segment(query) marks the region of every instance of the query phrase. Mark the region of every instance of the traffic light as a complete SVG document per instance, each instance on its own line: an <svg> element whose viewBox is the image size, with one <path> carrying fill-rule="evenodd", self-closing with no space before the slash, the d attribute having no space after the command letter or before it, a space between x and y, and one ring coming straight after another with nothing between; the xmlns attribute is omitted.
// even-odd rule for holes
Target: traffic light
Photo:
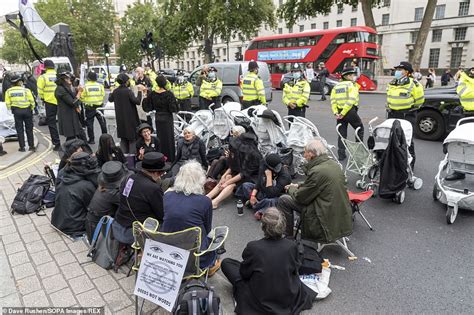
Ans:
<svg viewBox="0 0 474 315"><path fill-rule="evenodd" d="M154 46L153 41L153 36L152 32L147 32L146 34L146 38L147 48L149 49L153 49Z"/></svg>
<svg viewBox="0 0 474 315"><path fill-rule="evenodd" d="M141 45L142 50L145 51L146 51L148 44L147 46L147 42L146 38L142 38L144 39L140 39Z"/></svg>
<svg viewBox="0 0 474 315"><path fill-rule="evenodd" d="M104 53L105 57L109 57L110 55L110 51L109 44L105 44L103 45Z"/></svg>

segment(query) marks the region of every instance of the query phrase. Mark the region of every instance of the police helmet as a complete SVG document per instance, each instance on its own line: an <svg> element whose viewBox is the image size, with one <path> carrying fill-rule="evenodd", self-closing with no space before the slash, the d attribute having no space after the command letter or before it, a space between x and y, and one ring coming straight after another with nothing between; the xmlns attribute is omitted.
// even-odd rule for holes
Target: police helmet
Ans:
<svg viewBox="0 0 474 315"><path fill-rule="evenodd" d="M122 64L119 69L119 72L126 72L127 70L127 68L125 64Z"/></svg>
<svg viewBox="0 0 474 315"><path fill-rule="evenodd" d="M47 69L54 69L55 67L55 65L53 61L48 59L44 61L44 67Z"/></svg>
<svg viewBox="0 0 474 315"><path fill-rule="evenodd" d="M212 66L208 68L208 72L217 72L217 69L213 66Z"/></svg>
<svg viewBox="0 0 474 315"><path fill-rule="evenodd" d="M413 73L413 69L412 65L408 62L405 62L403 61L399 63L399 65L392 67L395 69L403 69L409 72L409 73Z"/></svg>
<svg viewBox="0 0 474 315"><path fill-rule="evenodd" d="M87 79L90 81L97 81L98 78L97 73L96 73L92 71L90 71L87 76Z"/></svg>
<svg viewBox="0 0 474 315"><path fill-rule="evenodd" d="M10 78L10 82L13 83L18 83L16 82L22 81L22 80L21 76L17 74L13 74Z"/></svg>
<svg viewBox="0 0 474 315"><path fill-rule="evenodd" d="M301 66L300 67L299 63L294 63L291 67L291 71L294 72L298 71L302 71Z"/></svg>
<svg viewBox="0 0 474 315"><path fill-rule="evenodd" d="M469 77L474 78L474 67L471 67L467 69L466 72Z"/></svg>
<svg viewBox="0 0 474 315"><path fill-rule="evenodd" d="M343 77L350 74L356 74L356 70L354 68L350 67L348 68L344 68L341 73L342 78Z"/></svg>
<svg viewBox="0 0 474 315"><path fill-rule="evenodd" d="M248 71L252 71L259 68L258 63L255 61L253 60L249 62L248 67Z"/></svg>

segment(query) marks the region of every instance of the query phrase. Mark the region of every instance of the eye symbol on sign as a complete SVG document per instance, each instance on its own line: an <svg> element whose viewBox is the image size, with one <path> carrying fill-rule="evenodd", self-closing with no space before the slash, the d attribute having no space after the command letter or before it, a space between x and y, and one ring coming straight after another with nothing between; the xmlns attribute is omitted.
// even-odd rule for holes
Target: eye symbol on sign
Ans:
<svg viewBox="0 0 474 315"><path fill-rule="evenodd" d="M151 250L155 252L161 253L164 251L158 246L153 246L149 248L151 249Z"/></svg>
<svg viewBox="0 0 474 315"><path fill-rule="evenodd" d="M183 260L183 259L182 255L176 252L172 252L171 254L170 252L170 256L175 259L178 260Z"/></svg>

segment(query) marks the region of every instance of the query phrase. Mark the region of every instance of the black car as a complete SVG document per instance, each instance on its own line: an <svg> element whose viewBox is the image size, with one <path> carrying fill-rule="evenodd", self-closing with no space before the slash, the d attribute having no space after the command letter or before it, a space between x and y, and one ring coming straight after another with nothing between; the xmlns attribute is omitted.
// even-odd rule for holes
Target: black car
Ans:
<svg viewBox="0 0 474 315"><path fill-rule="evenodd" d="M434 141L442 139L444 135L454 129L458 120L464 117L460 101L458 96L456 93L456 88L452 86L453 87L428 89L425 92L425 101L416 112L416 122L414 128L415 135L421 139Z"/></svg>

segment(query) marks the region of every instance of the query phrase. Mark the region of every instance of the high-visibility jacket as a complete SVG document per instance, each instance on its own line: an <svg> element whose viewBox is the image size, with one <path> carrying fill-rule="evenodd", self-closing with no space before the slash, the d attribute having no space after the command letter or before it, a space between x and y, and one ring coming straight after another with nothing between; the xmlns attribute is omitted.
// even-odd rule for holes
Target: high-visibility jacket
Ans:
<svg viewBox="0 0 474 315"><path fill-rule="evenodd" d="M288 106L291 103L295 103L299 109L303 107L307 104L310 94L310 86L306 79L301 79L294 84L286 83L283 90L283 103Z"/></svg>
<svg viewBox="0 0 474 315"><path fill-rule="evenodd" d="M213 81L203 80L201 85L200 88L200 96L206 99L209 99L220 96L222 91L222 81L219 79L217 79Z"/></svg>
<svg viewBox="0 0 474 315"><path fill-rule="evenodd" d="M412 78L407 77L400 80L394 80L388 84L387 91L387 106L392 110L404 110L419 107L424 101L424 91L423 86L416 81Z"/></svg>
<svg viewBox="0 0 474 315"><path fill-rule="evenodd" d="M186 81L181 84L175 82L172 86L172 91L176 99L180 100L187 99L188 99L194 96L194 91L193 86L190 82Z"/></svg>
<svg viewBox="0 0 474 315"><path fill-rule="evenodd" d="M170 81L168 80L166 80L166 82L165 89L169 91L172 91L172 85ZM156 80L153 80L152 83L152 91L155 91L156 92L159 88L156 82Z"/></svg>
<svg viewBox="0 0 474 315"><path fill-rule="evenodd" d="M102 106L104 101L105 93L103 85L97 82L93 81L87 81L84 86L84 89L81 95L81 101L87 106Z"/></svg>
<svg viewBox="0 0 474 315"><path fill-rule="evenodd" d="M253 101L258 100L262 104L266 104L265 89L263 82L256 73L252 72L248 72L241 82L241 88L243 97L243 101Z"/></svg>
<svg viewBox="0 0 474 315"><path fill-rule="evenodd" d="M351 81L342 81L332 88L330 99L331 97L331 104L332 110L334 114L339 114L345 116L354 106L358 106L359 100L359 90L356 84Z"/></svg>
<svg viewBox="0 0 474 315"><path fill-rule="evenodd" d="M151 70L145 71L144 70L144 74L152 81L150 82L155 82L157 77L157 75L154 71L150 69Z"/></svg>
<svg viewBox="0 0 474 315"><path fill-rule="evenodd" d="M50 104L57 105L57 101L55 95L55 91L57 86L55 82L57 78L56 70L52 69L47 69L45 73L38 77L37 84L38 94L41 99Z"/></svg>
<svg viewBox="0 0 474 315"><path fill-rule="evenodd" d="M129 87L134 87L136 85L135 80L130 78L129 81ZM114 85L115 88L119 87L121 85L116 81L118 80L115 80Z"/></svg>
<svg viewBox="0 0 474 315"><path fill-rule="evenodd" d="M5 102L8 109L12 109L10 107L25 108L31 107L32 111L34 109L35 103L31 90L21 86L13 86L6 91L5 96Z"/></svg>
<svg viewBox="0 0 474 315"><path fill-rule="evenodd" d="M469 111L474 111L474 78L469 77L465 72L460 73L460 78L456 91L460 99L461 104L464 110Z"/></svg>

